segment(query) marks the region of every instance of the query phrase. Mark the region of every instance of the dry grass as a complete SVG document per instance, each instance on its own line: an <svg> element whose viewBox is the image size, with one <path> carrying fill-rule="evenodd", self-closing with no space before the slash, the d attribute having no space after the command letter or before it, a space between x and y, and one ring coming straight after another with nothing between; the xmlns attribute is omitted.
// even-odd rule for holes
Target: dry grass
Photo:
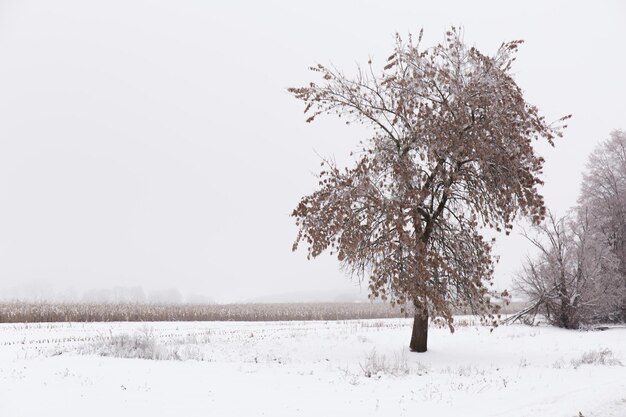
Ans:
<svg viewBox="0 0 626 417"><path fill-rule="evenodd" d="M399 309L382 303L311 303L200 305L178 304L165 305L145 304L104 304L6 303L0 303L0 323L74 322L162 321L283 321L306 320L341 320L406 317Z"/></svg>

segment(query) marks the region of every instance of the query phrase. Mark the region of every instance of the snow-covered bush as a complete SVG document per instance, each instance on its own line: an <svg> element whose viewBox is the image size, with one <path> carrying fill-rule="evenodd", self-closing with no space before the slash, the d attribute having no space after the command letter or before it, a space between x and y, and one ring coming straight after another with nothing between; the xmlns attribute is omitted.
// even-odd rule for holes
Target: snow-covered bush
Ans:
<svg viewBox="0 0 626 417"><path fill-rule="evenodd" d="M160 360L165 359L166 353L164 347L158 344L153 332L147 329L133 334L121 334L100 338L91 344L91 353L96 353L102 356L108 356L120 358L130 358Z"/></svg>
<svg viewBox="0 0 626 417"><path fill-rule="evenodd" d="M589 351L584 353L578 358L571 361L572 365L575 369L582 365L588 364L589 365L598 365L621 366L622 364L618 359L614 358L613 352L609 349L605 348L605 349Z"/></svg>
<svg viewBox="0 0 626 417"><path fill-rule="evenodd" d="M376 350L372 350L366 357L365 362L360 364L364 376L369 378L374 377L379 377L383 375L399 376L408 375L420 375L426 372L425 368L422 364L418 363L414 365L410 364L407 356L407 352L403 350L401 353L395 355L390 359L385 356L376 352Z"/></svg>
<svg viewBox="0 0 626 417"><path fill-rule="evenodd" d="M130 334L125 334L112 335L98 338L87 347L82 349L82 353L121 358L159 360L207 360L203 351L200 346L209 342L208 334L200 338L193 336L171 339L161 343L151 328L145 328L140 331Z"/></svg>

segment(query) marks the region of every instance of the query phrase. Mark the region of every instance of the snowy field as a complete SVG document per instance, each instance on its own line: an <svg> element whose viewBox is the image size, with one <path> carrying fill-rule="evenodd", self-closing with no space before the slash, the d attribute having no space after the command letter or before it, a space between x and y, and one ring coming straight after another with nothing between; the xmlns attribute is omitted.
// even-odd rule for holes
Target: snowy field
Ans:
<svg viewBox="0 0 626 417"><path fill-rule="evenodd" d="M0 325L0 416L279 416L429 416L610 417L626 417L626 328L587 332L563 330L549 327L503 326L493 330L475 325L470 318L460 318L461 325L453 335L445 329L430 328L429 352L418 355L407 350L412 320L398 319L321 322L221 322L9 324Z"/></svg>

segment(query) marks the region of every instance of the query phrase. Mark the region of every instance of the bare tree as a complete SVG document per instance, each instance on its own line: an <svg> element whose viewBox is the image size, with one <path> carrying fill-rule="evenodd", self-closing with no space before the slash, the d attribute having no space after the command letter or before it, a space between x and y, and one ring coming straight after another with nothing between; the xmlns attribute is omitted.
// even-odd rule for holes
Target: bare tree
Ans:
<svg viewBox="0 0 626 417"><path fill-rule="evenodd" d="M533 226L533 232L523 234L539 251L537 258L527 258L521 271L517 276L516 285L519 291L530 299L531 307L525 313L542 311L550 323L565 328L577 328L582 324L614 318L624 292L620 282L617 259L606 241L591 227L588 215L583 209L574 214L558 219L550 212L544 222Z"/></svg>
<svg viewBox="0 0 626 417"><path fill-rule="evenodd" d="M379 77L375 76L371 61L352 78L322 65L311 68L323 78L322 84L311 83L305 87L288 90L305 103L308 123L321 114L331 114L371 127L372 135L362 142L354 167L342 169L327 160L320 175L319 190L303 198L293 213L299 230L294 249L302 242L307 243L309 257L316 257L327 249L334 253L346 269L360 278L368 278L370 295L401 304L414 304L415 315L410 347L413 351L426 352L429 315L439 317L454 331L451 306L467 307L494 324L499 307L491 302L488 289L493 272L492 241L486 241L481 233L485 227L509 231L516 215L528 215L537 223L545 215L543 200L537 189L543 161L533 150L532 139L542 138L550 143L561 134L563 117L556 126L548 125L535 107L525 101L521 90L509 73L520 41L503 43L494 56L488 56L463 43L460 31L452 27L442 44L426 49L420 48L421 33L415 43L410 36L407 43L397 36L395 48Z"/></svg>

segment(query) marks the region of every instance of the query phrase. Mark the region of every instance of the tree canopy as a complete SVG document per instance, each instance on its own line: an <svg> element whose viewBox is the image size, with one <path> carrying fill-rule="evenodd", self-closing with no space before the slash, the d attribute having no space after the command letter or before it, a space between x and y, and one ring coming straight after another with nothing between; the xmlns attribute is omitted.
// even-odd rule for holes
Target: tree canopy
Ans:
<svg viewBox="0 0 626 417"><path fill-rule="evenodd" d="M498 308L489 301L488 288L493 272L492 241L484 238L485 228L509 232L516 215L526 215L537 223L545 214L543 199L538 190L544 160L534 152L532 141L540 138L551 143L562 134L564 116L554 125L548 124L537 108L527 103L510 73L520 41L504 42L492 57L464 44L460 31L452 27L442 43L430 48L420 48L421 32L416 40L409 36L407 42L397 35L394 50L378 77L371 62L351 79L336 69L320 65L311 68L323 81L288 90L304 103L309 123L322 114L332 114L345 119L347 123L360 123L371 129L371 136L363 140L354 154L354 166L342 168L330 161L324 162L317 191L304 197L293 212L299 230L293 250L302 242L307 243L309 257L315 257L327 250L331 251L348 271L368 280L371 296L402 304L413 303L421 316L433 315L442 318L453 331L452 306L468 307L474 312L491 319Z"/></svg>

